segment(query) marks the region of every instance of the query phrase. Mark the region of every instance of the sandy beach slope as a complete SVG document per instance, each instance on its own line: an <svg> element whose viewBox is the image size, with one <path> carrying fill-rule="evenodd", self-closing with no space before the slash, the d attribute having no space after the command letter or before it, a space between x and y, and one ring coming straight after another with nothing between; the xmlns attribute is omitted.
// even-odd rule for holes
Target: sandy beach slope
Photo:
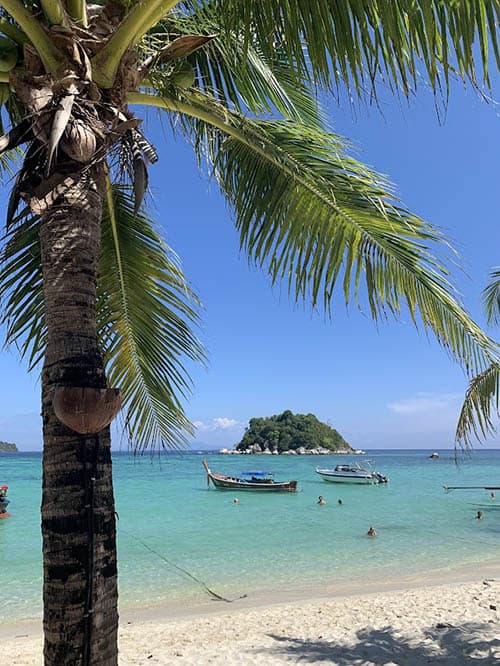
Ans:
<svg viewBox="0 0 500 666"><path fill-rule="evenodd" d="M120 666L171 665L223 665L328 664L343 666L397 665L404 666L422 666L426 664L443 664L488 666L500 663L500 579L482 578L473 582L415 587L405 589L244 608L241 601L233 611L233 604L205 614L187 615L179 608L182 618L162 617L158 610L149 619L123 614L120 633ZM2 663L17 666L42 666L40 628L17 625L0 635Z"/></svg>

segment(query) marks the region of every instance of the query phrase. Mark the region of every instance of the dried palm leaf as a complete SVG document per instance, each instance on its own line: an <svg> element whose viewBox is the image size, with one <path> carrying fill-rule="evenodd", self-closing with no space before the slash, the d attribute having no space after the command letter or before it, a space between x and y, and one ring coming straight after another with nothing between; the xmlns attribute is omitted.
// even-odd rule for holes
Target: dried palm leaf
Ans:
<svg viewBox="0 0 500 666"><path fill-rule="evenodd" d="M46 171L47 176L50 172L51 165L54 153L65 130L70 119L75 97L78 91L73 82L68 87L65 94L60 98L56 111L55 111L49 138Z"/></svg>

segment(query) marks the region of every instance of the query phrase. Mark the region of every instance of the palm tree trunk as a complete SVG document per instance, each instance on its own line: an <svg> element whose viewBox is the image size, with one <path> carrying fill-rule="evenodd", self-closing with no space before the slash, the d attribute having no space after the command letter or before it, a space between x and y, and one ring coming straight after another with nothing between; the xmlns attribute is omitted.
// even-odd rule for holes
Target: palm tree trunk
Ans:
<svg viewBox="0 0 500 666"><path fill-rule="evenodd" d="M96 283L101 231L102 193L96 184L102 180L102 172L95 170L91 178L86 178L59 198L42 220L40 231L46 317L48 336L42 379L42 406L44 446L43 461L42 531L44 570L44 657L46 666L117 666L117 584L114 499L113 495L109 427L97 435L80 435L62 424L55 415L52 404L55 387L63 386L106 387L103 360L98 347L96 333Z"/></svg>

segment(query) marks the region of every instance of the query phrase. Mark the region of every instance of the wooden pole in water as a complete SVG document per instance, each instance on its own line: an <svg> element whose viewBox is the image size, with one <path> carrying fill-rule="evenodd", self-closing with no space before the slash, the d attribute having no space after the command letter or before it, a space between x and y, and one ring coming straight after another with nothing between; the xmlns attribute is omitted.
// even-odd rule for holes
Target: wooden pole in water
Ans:
<svg viewBox="0 0 500 666"><path fill-rule="evenodd" d="M204 458L203 461L202 461L207 473L207 486L209 489L210 485L210 470L207 462Z"/></svg>

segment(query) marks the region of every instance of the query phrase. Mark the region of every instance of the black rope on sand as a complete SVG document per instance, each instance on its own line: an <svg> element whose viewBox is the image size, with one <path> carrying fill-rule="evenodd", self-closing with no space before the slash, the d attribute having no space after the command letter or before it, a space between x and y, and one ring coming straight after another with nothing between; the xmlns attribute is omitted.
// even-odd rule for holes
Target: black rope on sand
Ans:
<svg viewBox="0 0 500 666"><path fill-rule="evenodd" d="M227 603L231 603L237 600L245 598L249 595L245 594L241 595L233 599L229 599L220 595L208 587L206 583L195 576L185 569L176 564L152 548L132 533L122 528L122 531L142 545L146 549L154 554L170 566L184 573L191 579L200 585L204 590L207 593L216 601L223 601Z"/></svg>

